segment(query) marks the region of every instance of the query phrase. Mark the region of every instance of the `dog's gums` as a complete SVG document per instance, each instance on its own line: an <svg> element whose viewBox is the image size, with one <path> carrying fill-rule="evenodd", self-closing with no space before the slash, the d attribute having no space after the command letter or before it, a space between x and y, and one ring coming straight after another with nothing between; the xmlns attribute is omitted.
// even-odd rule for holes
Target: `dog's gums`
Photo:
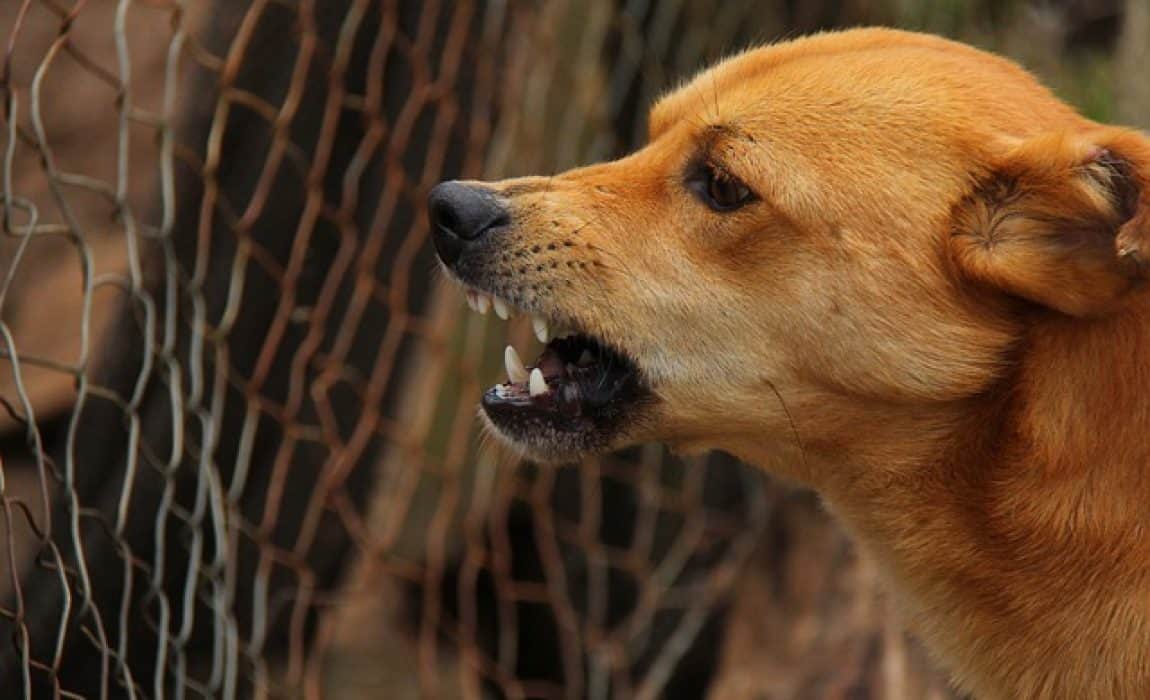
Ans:
<svg viewBox="0 0 1150 700"><path fill-rule="evenodd" d="M555 461L656 440L682 452L716 448L816 490L888 577L909 623L951 672L957 686L982 698L1150 698L1150 284L1150 138L1138 131L1092 122L1069 108L1016 64L961 44L919 34L873 29L823 34L745 52L724 61L658 101L650 113L648 144L627 157L551 176L438 185L428 201L434 245L444 266L478 312L530 314L545 351L529 363L507 350L507 380L482 396L482 415L501 441L530 458Z"/></svg>

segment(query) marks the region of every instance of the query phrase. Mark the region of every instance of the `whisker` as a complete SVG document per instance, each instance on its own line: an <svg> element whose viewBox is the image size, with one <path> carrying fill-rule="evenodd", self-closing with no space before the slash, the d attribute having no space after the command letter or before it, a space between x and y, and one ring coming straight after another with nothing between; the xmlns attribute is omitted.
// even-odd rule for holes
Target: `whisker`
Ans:
<svg viewBox="0 0 1150 700"><path fill-rule="evenodd" d="M606 267L633 280L639 280L640 278L632 272L624 259L611 251L599 247L589 243L591 249L596 252L608 257L618 262L622 268L610 266L605 263L601 263Z"/></svg>
<svg viewBox="0 0 1150 700"><path fill-rule="evenodd" d="M786 417L796 443L799 449L804 469L809 472L809 465L807 457L807 452L792 415L776 386L770 379L763 378L763 380L773 392Z"/></svg>
<svg viewBox="0 0 1150 700"><path fill-rule="evenodd" d="M600 214L589 221L576 216L580 223L569 235L576 236L587 228L599 222L604 216L604 214ZM588 247L595 252L613 258L626 268L626 264L624 260L612 252L588 242ZM632 279L639 279L628 269L624 269L611 266L599 262L609 269Z"/></svg>
<svg viewBox="0 0 1150 700"><path fill-rule="evenodd" d="M722 123L721 111L719 105L719 93L717 85L717 72L711 72L712 82L712 88L714 103L715 119L717 123Z"/></svg>

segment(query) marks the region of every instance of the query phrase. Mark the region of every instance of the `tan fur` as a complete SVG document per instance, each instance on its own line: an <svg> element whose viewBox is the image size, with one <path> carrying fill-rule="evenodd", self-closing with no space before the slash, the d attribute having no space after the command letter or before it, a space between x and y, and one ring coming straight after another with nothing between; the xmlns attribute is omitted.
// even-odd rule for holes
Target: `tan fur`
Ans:
<svg viewBox="0 0 1150 700"><path fill-rule="evenodd" d="M656 395L619 443L659 438L682 450L718 448L816 488L883 568L923 637L961 686L981 698L1150 698L1150 298L1142 284L1145 239L1150 235L1150 141L1138 132L1097 124L1075 114L1016 64L940 38L885 30L858 30L811 37L744 53L719 64L661 100L650 115L650 144L628 158L555 176L492 183L513 212L501 269L520 307L572 322L633 355ZM687 163L705 150L756 193L760 201L726 214L709 210L682 183Z"/></svg>

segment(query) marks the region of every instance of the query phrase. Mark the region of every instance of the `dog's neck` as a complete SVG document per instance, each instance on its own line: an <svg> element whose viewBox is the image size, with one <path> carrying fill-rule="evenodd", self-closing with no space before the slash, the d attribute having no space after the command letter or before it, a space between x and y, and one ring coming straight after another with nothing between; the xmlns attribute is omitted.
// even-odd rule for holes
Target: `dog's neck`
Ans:
<svg viewBox="0 0 1150 700"><path fill-rule="evenodd" d="M885 570L917 629L965 687L980 697L1093 697L1132 669L1143 669L1145 688L1150 688L1150 660L1121 658L1133 648L1150 655L1150 526L1150 354L1150 308L1098 320L1049 319L1036 326L1020 348L1017 371L989 395L975 400L900 413L893 407L877 419L855 416L857 440L849 456L810 452L803 458L826 462L811 468L813 485ZM747 456L756 461L773 459L761 454Z"/></svg>

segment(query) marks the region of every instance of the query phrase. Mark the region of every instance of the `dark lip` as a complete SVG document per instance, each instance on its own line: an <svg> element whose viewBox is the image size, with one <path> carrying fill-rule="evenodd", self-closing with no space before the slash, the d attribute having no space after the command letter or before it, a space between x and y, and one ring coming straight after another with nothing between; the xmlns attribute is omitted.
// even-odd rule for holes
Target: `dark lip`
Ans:
<svg viewBox="0 0 1150 700"><path fill-rule="evenodd" d="M551 388L547 393L532 397L523 385L504 383L490 388L482 397L481 408L496 432L514 444L538 454L553 455L575 455L604 450L632 424L643 405L653 397L637 364L620 351L592 336L580 334L574 336L552 340L532 367L539 367ZM590 347L595 353L595 363L582 367L574 364L578 356Z"/></svg>

